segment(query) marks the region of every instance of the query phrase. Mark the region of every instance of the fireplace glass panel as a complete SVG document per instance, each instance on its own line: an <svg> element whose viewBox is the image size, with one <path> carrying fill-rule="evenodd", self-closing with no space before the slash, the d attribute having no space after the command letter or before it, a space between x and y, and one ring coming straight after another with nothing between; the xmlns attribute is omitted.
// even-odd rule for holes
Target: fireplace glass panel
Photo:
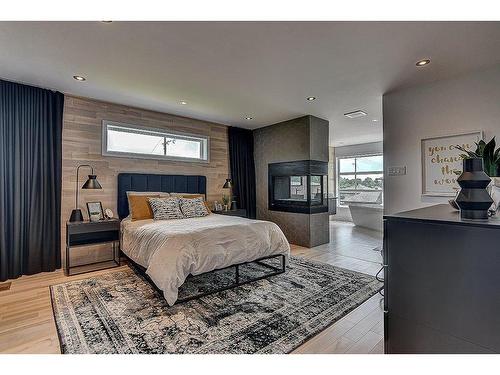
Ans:
<svg viewBox="0 0 500 375"><path fill-rule="evenodd" d="M308 176L273 176L273 192L274 190L273 199L277 201L303 203L308 203L308 195L310 196L310 205L318 205L323 203L324 191L324 184L327 180L321 175L310 176L310 187L307 186L308 180Z"/></svg>
<svg viewBox="0 0 500 375"><path fill-rule="evenodd" d="M322 176L312 176L310 177L311 181L310 191L311 199L311 204L321 204L323 199L323 191L322 180Z"/></svg>
<svg viewBox="0 0 500 375"><path fill-rule="evenodd" d="M274 176L274 200L291 201L298 201L307 202L307 176Z"/></svg>

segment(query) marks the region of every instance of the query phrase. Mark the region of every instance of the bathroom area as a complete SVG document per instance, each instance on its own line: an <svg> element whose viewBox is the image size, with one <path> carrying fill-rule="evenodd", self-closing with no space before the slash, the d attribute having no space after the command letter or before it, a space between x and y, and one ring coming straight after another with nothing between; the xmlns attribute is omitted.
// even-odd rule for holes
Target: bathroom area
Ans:
<svg viewBox="0 0 500 375"><path fill-rule="evenodd" d="M382 141L349 145L339 145L330 148L329 161L329 179L328 184L330 223L330 250L334 250L337 257L349 265L354 264L358 267L360 271L375 274L380 268L383 237L383 224L384 202L383 145Z"/></svg>
<svg viewBox="0 0 500 375"><path fill-rule="evenodd" d="M383 229L383 209L384 205L383 186L384 182L383 165L383 142L372 142L363 144L347 145L330 148L329 167L330 176L329 184L331 195L335 203L335 213L330 215L330 220L332 224L336 222L349 223L357 227L381 233Z"/></svg>

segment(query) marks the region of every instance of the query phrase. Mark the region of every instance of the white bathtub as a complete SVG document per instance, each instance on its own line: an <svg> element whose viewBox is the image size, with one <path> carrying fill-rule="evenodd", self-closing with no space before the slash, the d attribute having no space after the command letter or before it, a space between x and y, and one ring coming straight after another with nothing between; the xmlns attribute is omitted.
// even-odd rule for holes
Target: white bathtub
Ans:
<svg viewBox="0 0 500 375"><path fill-rule="evenodd" d="M382 232L383 230L383 206L379 205L361 204L358 203L354 204L349 204L350 213L354 224L358 226Z"/></svg>

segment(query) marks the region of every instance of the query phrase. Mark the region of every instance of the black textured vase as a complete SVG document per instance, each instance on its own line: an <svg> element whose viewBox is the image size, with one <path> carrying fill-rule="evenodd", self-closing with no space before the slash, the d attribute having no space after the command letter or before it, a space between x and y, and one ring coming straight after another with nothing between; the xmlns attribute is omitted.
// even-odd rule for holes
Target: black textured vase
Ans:
<svg viewBox="0 0 500 375"><path fill-rule="evenodd" d="M488 208L492 205L493 201L486 189L491 180L484 171L483 159L479 158L463 159L463 172L457 180L457 181L461 188L461 190L455 201L460 208L460 214L463 219L476 219L481 220L488 219Z"/></svg>

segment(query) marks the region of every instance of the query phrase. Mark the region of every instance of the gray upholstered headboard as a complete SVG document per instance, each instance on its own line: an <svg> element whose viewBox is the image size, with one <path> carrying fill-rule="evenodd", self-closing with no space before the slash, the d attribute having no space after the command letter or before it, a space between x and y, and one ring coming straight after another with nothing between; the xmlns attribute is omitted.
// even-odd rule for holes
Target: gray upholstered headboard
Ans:
<svg viewBox="0 0 500 375"><path fill-rule="evenodd" d="M119 218L122 219L129 215L129 209L126 191L133 191L172 192L184 193L203 194L206 196L206 177L197 175L192 176L184 175L164 175L152 174L130 173L120 173L118 176L118 200L117 205Z"/></svg>

